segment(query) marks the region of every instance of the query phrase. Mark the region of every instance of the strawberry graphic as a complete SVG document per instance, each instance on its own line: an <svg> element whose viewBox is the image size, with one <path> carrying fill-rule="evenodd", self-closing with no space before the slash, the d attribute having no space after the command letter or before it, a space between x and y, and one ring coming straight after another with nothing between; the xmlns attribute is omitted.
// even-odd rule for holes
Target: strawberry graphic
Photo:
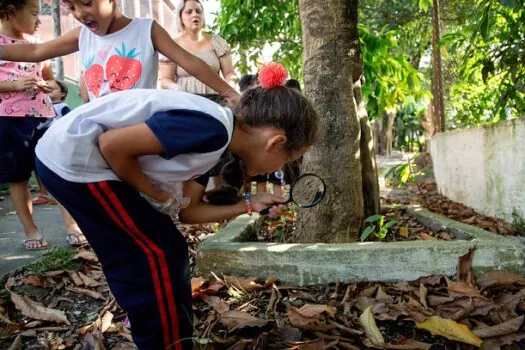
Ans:
<svg viewBox="0 0 525 350"><path fill-rule="evenodd" d="M86 69L84 73L84 80L86 85L91 92L98 98L100 91L104 78L104 72L103 67L99 64L93 64L95 57L91 56L84 65Z"/></svg>
<svg viewBox="0 0 525 350"><path fill-rule="evenodd" d="M111 92L115 92L132 88L139 79L142 72L142 63L138 60L134 58L140 54L135 52L135 48L128 52L126 52L126 47L124 43L122 43L122 49L114 48L118 55L114 55L109 58L106 64L106 78L109 82Z"/></svg>

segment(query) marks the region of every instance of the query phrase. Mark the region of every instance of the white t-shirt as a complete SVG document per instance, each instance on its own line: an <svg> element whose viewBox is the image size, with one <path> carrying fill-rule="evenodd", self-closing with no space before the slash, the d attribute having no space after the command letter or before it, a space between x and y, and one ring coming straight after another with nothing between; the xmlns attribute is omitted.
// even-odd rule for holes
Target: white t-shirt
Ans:
<svg viewBox="0 0 525 350"><path fill-rule="evenodd" d="M151 38L153 19L145 18L135 18L119 31L103 36L96 35L84 25L80 31L79 42L79 49L80 59L83 66L83 76L88 92L90 101L108 94L115 92L138 88L155 89L157 84L158 64L158 54L155 50Z"/></svg>
<svg viewBox="0 0 525 350"><path fill-rule="evenodd" d="M82 183L115 180L120 180L106 162L100 152L98 145L98 137L107 130L139 124L145 122L163 144L166 152L164 156L153 155L139 157L139 161L144 172L153 181L161 183L177 183L198 177L206 173L217 163L229 144L234 126L234 119L231 110L223 107L203 97L186 93L167 90L135 89L105 96L75 109L62 118L56 120L36 145L36 155L43 164L59 176L68 181ZM219 138L223 140L219 144L215 141Z"/></svg>

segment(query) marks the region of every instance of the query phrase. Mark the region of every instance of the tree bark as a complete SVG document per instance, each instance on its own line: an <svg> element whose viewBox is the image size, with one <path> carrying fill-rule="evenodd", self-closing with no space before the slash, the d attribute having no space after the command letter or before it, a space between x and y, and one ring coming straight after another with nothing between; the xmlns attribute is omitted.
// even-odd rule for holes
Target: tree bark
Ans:
<svg viewBox="0 0 525 350"><path fill-rule="evenodd" d="M433 32L432 39L432 92L433 96L432 103L432 112L434 128L434 132L445 132L445 124L444 105L442 83L442 71L441 48L439 47L440 35L440 0L433 0L432 17Z"/></svg>
<svg viewBox="0 0 525 350"><path fill-rule="evenodd" d="M395 110L391 110L386 112L387 120L385 136L386 144L386 155L389 156L392 154L393 144L394 140L393 139L393 128L396 115L396 111Z"/></svg>
<svg viewBox="0 0 525 350"><path fill-rule="evenodd" d="M52 0L52 16L54 27L54 37L56 38L62 35L61 24L61 17L59 0ZM62 57L58 57L54 59L55 63L55 77L57 80L64 81L64 68L63 61Z"/></svg>
<svg viewBox="0 0 525 350"><path fill-rule="evenodd" d="M324 127L324 135L321 140L304 158L302 168L303 172L315 172L326 180L328 188L327 196L321 205L308 210L300 210L298 216L298 235L302 242L343 242L354 240L360 230L364 216L363 181L360 144L361 138L361 127L355 98L352 71L359 62L359 56L354 47L358 41L357 32L357 0L327 0L322 2L313 0L300 0L299 4L303 30L305 82L305 92L323 119Z"/></svg>
<svg viewBox="0 0 525 350"><path fill-rule="evenodd" d="M365 76L361 76L354 84L354 96L357 112L360 122L361 135L360 142L361 169L364 206L364 218L380 213L380 191L378 179L378 173L375 156L374 137L365 106L361 93L361 88Z"/></svg>

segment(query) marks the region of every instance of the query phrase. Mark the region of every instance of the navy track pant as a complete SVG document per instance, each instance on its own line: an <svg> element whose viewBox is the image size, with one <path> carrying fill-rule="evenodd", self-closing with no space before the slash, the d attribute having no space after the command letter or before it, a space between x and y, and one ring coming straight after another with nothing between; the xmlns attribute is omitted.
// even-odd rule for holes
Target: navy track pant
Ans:
<svg viewBox="0 0 525 350"><path fill-rule="evenodd" d="M71 214L78 224L99 259L111 290L120 306L127 312L131 324L133 339L140 350L175 349L192 349L192 325L193 317L187 243L169 216L159 213L148 204L133 187L126 183L117 181L109 181L89 183L75 183L64 180L45 166L37 158L36 165L38 174L49 191Z"/></svg>

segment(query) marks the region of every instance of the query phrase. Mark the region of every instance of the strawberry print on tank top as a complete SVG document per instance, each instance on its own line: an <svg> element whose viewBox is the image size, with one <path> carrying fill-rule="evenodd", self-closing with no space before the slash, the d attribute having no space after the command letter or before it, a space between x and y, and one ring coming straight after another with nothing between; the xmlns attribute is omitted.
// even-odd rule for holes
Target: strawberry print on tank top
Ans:
<svg viewBox="0 0 525 350"><path fill-rule="evenodd" d="M80 57L84 67L83 74L84 81L87 88L90 100L115 92L138 88L155 89L157 83L158 61L158 54L155 50L151 38L151 27L154 20L145 18L134 18L127 26L117 32L102 36L98 36L83 26L81 31L79 41Z"/></svg>

